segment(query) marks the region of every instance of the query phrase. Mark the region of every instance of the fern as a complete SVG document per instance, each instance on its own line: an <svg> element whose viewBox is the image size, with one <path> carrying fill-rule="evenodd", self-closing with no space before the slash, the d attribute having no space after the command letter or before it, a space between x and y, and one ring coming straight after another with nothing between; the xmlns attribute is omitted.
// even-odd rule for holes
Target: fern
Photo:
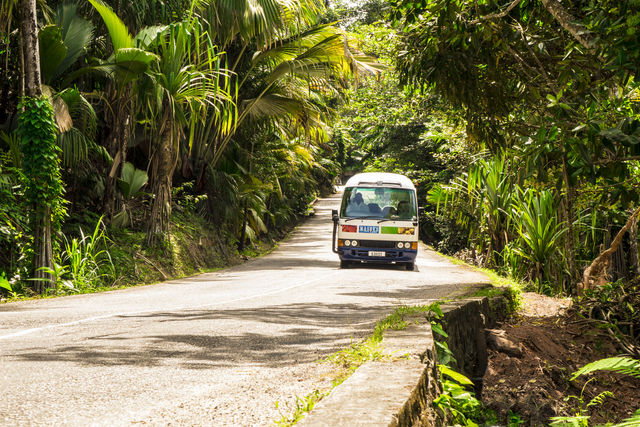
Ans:
<svg viewBox="0 0 640 427"><path fill-rule="evenodd" d="M603 403L605 399L610 397L614 397L613 393L609 391L604 391L597 396L592 399L587 405L587 409L589 407L601 405Z"/></svg>
<svg viewBox="0 0 640 427"><path fill-rule="evenodd" d="M588 374L597 371L611 371L631 376L635 378L640 378L640 360L627 357L613 357L599 360L586 365L572 375L571 380L575 380L578 376Z"/></svg>

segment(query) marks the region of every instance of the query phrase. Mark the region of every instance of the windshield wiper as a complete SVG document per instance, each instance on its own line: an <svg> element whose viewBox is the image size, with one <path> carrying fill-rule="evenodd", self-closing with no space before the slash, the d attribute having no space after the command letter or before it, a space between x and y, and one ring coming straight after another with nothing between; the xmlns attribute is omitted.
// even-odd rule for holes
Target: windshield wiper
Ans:
<svg viewBox="0 0 640 427"><path fill-rule="evenodd" d="M346 219L345 218L345 222L352 220L360 219L359 220L365 219L369 219L372 217L366 216L361 216L357 217L350 217Z"/></svg>
<svg viewBox="0 0 640 427"><path fill-rule="evenodd" d="M380 219L377 223L379 224L383 222L390 221L395 221L395 219L390 219L384 218L386 219Z"/></svg>

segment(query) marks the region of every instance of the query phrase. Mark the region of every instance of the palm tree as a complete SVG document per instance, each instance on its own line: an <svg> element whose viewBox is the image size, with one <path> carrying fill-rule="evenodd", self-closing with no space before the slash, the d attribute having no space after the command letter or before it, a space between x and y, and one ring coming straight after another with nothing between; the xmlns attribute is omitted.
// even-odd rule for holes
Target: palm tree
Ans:
<svg viewBox="0 0 640 427"><path fill-rule="evenodd" d="M87 67L79 72L94 71L102 71L111 79L112 85L110 108L111 113L109 126L112 130L108 151L113 160L113 164L107 176L103 201L105 213L112 214L119 211L121 202L116 198L115 189L117 178L121 176L121 170L126 161L128 143L133 133L137 91L136 87L141 77L145 75L152 63L158 59L156 55L144 48L150 35L156 34L156 29L139 32L134 40L126 26L111 9L100 0L88 0L101 16L108 30L113 47L113 53L108 59L97 66ZM69 77L75 77L77 73Z"/></svg>
<svg viewBox="0 0 640 427"><path fill-rule="evenodd" d="M33 81L26 82L27 74L23 72L20 76L19 88L5 87L6 83L10 85L12 81L11 75L10 56L18 56L20 65L24 69L31 67L28 62L33 63L33 58L28 58L24 55L37 54L37 50L32 50L25 53L24 47L37 42L38 26L37 22L38 6L41 13L46 19L50 12L45 0L0 0L0 51L4 50L4 64L0 68L0 96L7 98L0 101L8 101L11 96L15 101L16 95L22 96L29 90L33 88ZM11 51L11 39L15 34L19 39L19 52ZM26 29L25 24L34 32L23 37L23 33ZM18 17L18 31L14 31L14 22ZM30 89L25 86L31 84Z"/></svg>
<svg viewBox="0 0 640 427"><path fill-rule="evenodd" d="M230 96L216 85L222 74L215 53L210 51L204 52L197 48L204 40L196 40L200 33L195 19L189 18L182 22L171 26L166 33L157 38L152 46L157 49L159 60L150 72L151 89L147 96L148 113L152 116L153 130L154 134L151 157L151 187L154 198L148 225L147 239L150 244L154 243L157 236L167 232L170 219L172 178L178 161L179 145L186 127L192 129L196 122L204 118L206 113L211 117L219 117L222 112L221 107L230 101ZM190 132L189 144L193 136ZM210 46L206 42L202 46Z"/></svg>
<svg viewBox="0 0 640 427"><path fill-rule="evenodd" d="M302 137L307 145L321 141L326 133L324 123L329 112L325 107L324 95L337 91L344 77L364 71L375 72L379 69L349 47L344 33L333 26L316 24L324 4L315 1L265 0L224 0L204 3L196 10L204 31L212 35L212 43L218 46L221 52L221 60L230 71L219 84L235 96L223 110L227 114L209 116L207 120L196 125L193 139L184 152L183 172L187 178L194 176L196 181L195 189L200 192L206 187L209 197L209 206L215 206L215 210L233 211L221 216L230 218L232 230L239 230L239 239L241 248L246 236L251 237L262 229L256 218L265 214L269 220L270 214L266 208L267 200L280 199L273 195L277 185L272 180L274 176L259 176L252 172L253 158L261 148L257 146L255 151L251 148L257 141L251 136L259 134L271 139L275 133L285 139ZM272 203L279 210L281 203ZM225 190L221 182L231 187ZM214 203L222 198L226 202ZM281 159L270 158L277 163ZM291 212L279 216L288 216Z"/></svg>
<svg viewBox="0 0 640 427"><path fill-rule="evenodd" d="M313 1L263 0L252 2L240 0L207 3L199 12L204 26L224 52L223 58L231 72L228 85L237 95L238 114L217 122L209 121L198 127L189 155L190 163L200 189L208 168L213 176L213 169L221 159L228 145L242 127L259 125L265 120L274 125L276 131L297 135L297 129L302 129L311 137L315 138L322 133L323 121L326 111L322 110L323 101L318 102L318 95L332 91L342 83L341 78L361 72L377 72L381 69L366 57L355 52L349 47L345 33L329 25L318 25L318 16L323 7L321 3Z"/></svg>

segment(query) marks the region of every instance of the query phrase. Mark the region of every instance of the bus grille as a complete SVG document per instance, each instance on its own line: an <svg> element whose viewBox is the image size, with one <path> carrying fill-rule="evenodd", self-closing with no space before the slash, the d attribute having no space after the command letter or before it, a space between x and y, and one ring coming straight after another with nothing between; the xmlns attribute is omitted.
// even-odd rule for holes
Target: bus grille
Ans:
<svg viewBox="0 0 640 427"><path fill-rule="evenodd" d="M376 240L361 240L358 242L358 246L364 248L373 248L371 249L379 248L383 248L387 249L396 248L396 241Z"/></svg>

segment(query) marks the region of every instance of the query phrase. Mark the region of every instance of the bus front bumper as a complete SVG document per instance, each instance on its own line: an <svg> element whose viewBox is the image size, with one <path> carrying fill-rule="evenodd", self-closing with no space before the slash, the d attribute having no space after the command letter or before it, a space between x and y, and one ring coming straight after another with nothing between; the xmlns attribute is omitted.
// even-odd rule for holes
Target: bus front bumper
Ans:
<svg viewBox="0 0 640 427"><path fill-rule="evenodd" d="M338 253L341 260L350 261L363 261L375 263L386 263L397 262L401 263L414 262L417 255L417 250L407 249L387 249L359 248L345 247L338 247Z"/></svg>

